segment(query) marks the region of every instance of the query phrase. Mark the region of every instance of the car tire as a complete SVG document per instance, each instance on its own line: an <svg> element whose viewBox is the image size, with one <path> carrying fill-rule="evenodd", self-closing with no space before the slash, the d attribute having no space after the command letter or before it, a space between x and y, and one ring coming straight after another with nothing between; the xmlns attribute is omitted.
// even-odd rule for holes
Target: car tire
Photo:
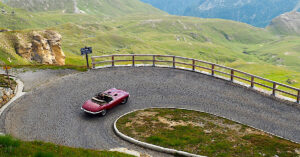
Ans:
<svg viewBox="0 0 300 157"><path fill-rule="evenodd" d="M128 100L128 97L127 97L124 99L123 100L121 103L122 104L126 104Z"/></svg>
<svg viewBox="0 0 300 157"><path fill-rule="evenodd" d="M107 112L107 110L105 109L101 112L101 116L105 116Z"/></svg>

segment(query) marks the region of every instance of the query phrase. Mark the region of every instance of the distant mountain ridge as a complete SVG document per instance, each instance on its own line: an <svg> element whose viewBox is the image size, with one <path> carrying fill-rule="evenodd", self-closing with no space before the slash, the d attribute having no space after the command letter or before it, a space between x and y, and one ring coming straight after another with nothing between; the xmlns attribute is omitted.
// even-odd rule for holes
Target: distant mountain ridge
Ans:
<svg viewBox="0 0 300 157"><path fill-rule="evenodd" d="M218 18L232 20L246 23L254 26L261 27L266 27L270 23L272 19L286 12L289 12L293 10L298 10L300 6L299 0L142 0L142 1L150 4L171 14L178 15L188 16L192 16L206 18Z"/></svg>

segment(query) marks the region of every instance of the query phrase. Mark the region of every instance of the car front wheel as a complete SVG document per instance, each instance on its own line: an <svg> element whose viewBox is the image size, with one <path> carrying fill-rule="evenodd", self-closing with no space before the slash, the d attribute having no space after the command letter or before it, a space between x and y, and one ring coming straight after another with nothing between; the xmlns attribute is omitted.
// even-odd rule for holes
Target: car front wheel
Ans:
<svg viewBox="0 0 300 157"><path fill-rule="evenodd" d="M106 110L105 108L101 113L102 116L105 116L107 111Z"/></svg>
<svg viewBox="0 0 300 157"><path fill-rule="evenodd" d="M128 97L126 97L126 99L125 97L121 103L122 104L126 104L128 100Z"/></svg>

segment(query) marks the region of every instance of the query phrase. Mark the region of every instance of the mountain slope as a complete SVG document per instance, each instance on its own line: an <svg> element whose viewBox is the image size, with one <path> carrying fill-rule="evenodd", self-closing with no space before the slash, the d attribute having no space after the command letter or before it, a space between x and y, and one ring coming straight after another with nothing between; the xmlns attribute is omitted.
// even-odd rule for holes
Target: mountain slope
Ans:
<svg viewBox="0 0 300 157"><path fill-rule="evenodd" d="M79 49L85 45L92 46L94 50L93 55L122 54L162 54L182 56L205 60L229 66L280 82L300 87L300 65L299 61L300 51L299 45L300 37L279 37L264 29L257 28L246 24L232 21L217 19L204 19L189 17L167 16L140 16L138 17L127 17L117 18L112 21L107 21L100 24L91 24L81 25L67 24L52 28L58 31L64 36L63 45L63 49L66 54L66 64L84 65L85 60L80 55ZM73 32L82 32L75 36Z"/></svg>
<svg viewBox="0 0 300 157"><path fill-rule="evenodd" d="M274 32L279 34L292 35L300 35L300 12L292 11L294 12L289 12L281 15L273 19L268 28L269 29Z"/></svg>
<svg viewBox="0 0 300 157"><path fill-rule="evenodd" d="M64 13L82 13L100 15L110 17L115 16L119 16L127 14L162 14L163 12L147 4L143 3L138 0L20 0L1 0L6 4L13 7L17 8L21 8L25 9L29 11L60 11Z"/></svg>
<svg viewBox="0 0 300 157"><path fill-rule="evenodd" d="M13 2L26 8L27 4L29 5L27 9L29 10L33 10L34 12L23 10L25 9L14 8L0 2L0 28L7 28L11 30L44 28L67 23L70 22L78 24L81 23L97 22L101 22L105 20L111 20L111 18L122 16L131 16L154 15L166 15L166 13L159 10L147 4L145 4L137 0L93 0L85 1L81 0L77 2L78 7L80 7L80 13L76 14L72 13L73 11L67 6L72 6L72 0L63 0L69 3L67 3L60 5L62 1L56 0L45 1L41 0L24 0L20 1L16 0L5 0L9 4ZM57 7L51 7L50 2L57 4ZM45 11L37 12L37 10L44 10L54 10L52 11ZM44 5L49 6L49 8L43 8ZM71 11L69 14L66 10L67 10Z"/></svg>
<svg viewBox="0 0 300 157"><path fill-rule="evenodd" d="M111 1L100 1L105 2L107 10L103 9L98 11L92 8L89 10L78 7L86 12L77 14L64 12L62 10L50 11L34 11L32 12L21 9L15 9L0 3L6 12L0 16L0 27L17 31L0 32L0 59L8 64L7 58L10 57L13 62L9 64L36 64L27 61L18 56L15 51L14 43L11 38L12 34L24 34L32 29L48 29L57 31L63 36L62 43L62 49L66 56L66 65L85 65L85 61L80 54L79 49L85 46L92 46L94 51L92 55L117 54L165 54L189 57L205 60L229 66L284 83L289 83L294 86L300 86L300 64L298 60L300 54L299 45L300 37L283 37L275 35L268 30L254 27L243 23L219 19L205 19L190 17L186 17L172 16L164 13L150 14L136 12L134 13L127 8L133 8L134 3L129 2L124 6L119 6L118 3L107 3ZM115 15L106 16L111 11L117 14ZM78 4L78 6L83 6L83 4ZM122 1L123 4L128 1Z"/></svg>
<svg viewBox="0 0 300 157"><path fill-rule="evenodd" d="M62 13L57 11L49 12L38 12L38 13L26 11L26 10L15 8L13 8L4 4L0 2L0 6L1 10L0 15L0 28L6 28L12 30L31 29L35 29L48 27L62 24L70 22L78 23L82 23L91 21L98 22L102 21L103 17L84 14L76 14L76 16L73 15L75 14Z"/></svg>
<svg viewBox="0 0 300 157"><path fill-rule="evenodd" d="M297 0L162 0L141 0L144 2L151 4L156 7L161 9L171 14L179 15L200 17L207 18L219 18L232 20L246 23L250 24L254 26L263 27L267 26L271 20L277 16L286 12L292 11L294 9L300 9L295 5L299 4Z"/></svg>

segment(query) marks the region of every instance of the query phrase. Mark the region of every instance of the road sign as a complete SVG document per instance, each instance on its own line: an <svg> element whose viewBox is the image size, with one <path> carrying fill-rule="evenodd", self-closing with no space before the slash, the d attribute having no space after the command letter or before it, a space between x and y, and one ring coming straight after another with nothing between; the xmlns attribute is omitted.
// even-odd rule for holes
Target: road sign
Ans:
<svg viewBox="0 0 300 157"><path fill-rule="evenodd" d="M81 48L81 55L86 55L87 68L89 68L88 54L91 54L92 52L92 47L84 47L86 48Z"/></svg>
<svg viewBox="0 0 300 157"><path fill-rule="evenodd" d="M81 48L81 55L91 54L92 52L92 47L84 47L86 48Z"/></svg>

